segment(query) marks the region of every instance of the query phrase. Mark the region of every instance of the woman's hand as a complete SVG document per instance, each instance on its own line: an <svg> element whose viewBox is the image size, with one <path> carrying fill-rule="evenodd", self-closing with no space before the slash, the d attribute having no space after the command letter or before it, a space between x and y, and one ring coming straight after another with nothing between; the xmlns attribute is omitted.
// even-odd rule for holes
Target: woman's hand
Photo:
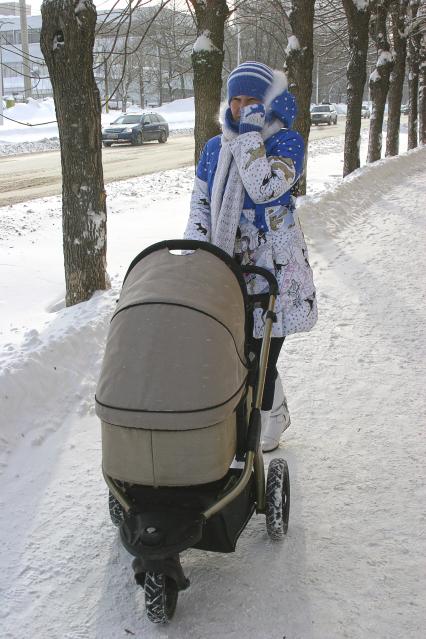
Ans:
<svg viewBox="0 0 426 639"><path fill-rule="evenodd" d="M256 131L257 132L261 132L265 123L265 109L263 104L253 104L241 108L240 112L239 129L239 134Z"/></svg>

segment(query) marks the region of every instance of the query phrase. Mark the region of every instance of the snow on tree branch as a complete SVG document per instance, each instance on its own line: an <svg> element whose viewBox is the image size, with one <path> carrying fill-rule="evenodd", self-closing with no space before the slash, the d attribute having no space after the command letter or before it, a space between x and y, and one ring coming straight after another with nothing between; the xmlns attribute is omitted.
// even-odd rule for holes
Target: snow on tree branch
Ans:
<svg viewBox="0 0 426 639"><path fill-rule="evenodd" d="M364 12L368 7L369 5L369 0L353 0L353 2L358 11Z"/></svg>
<svg viewBox="0 0 426 639"><path fill-rule="evenodd" d="M300 44L298 38L294 35L290 35L288 39L288 43L285 51L287 55L292 51L300 50Z"/></svg>
<svg viewBox="0 0 426 639"><path fill-rule="evenodd" d="M196 53L203 51L210 51L208 52L216 51L220 51L213 43L210 38L211 32L205 29L198 37L193 46L193 52Z"/></svg>

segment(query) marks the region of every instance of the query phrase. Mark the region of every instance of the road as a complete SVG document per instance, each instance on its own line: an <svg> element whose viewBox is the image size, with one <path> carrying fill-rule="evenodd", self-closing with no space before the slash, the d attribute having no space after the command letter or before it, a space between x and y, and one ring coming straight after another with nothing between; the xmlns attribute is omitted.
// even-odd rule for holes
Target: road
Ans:
<svg viewBox="0 0 426 639"><path fill-rule="evenodd" d="M41 197L61 194L61 164L59 151L47 152L0 157L0 206L9 205ZM117 145L103 150L103 158L104 178L106 183L170 169L188 166L193 162L194 152L194 141L192 136L171 136L166 144L160 145L155 142L138 147ZM340 116L337 125L322 125L311 129L310 140L340 135L344 134L345 118ZM362 128L368 126L369 120L362 120Z"/></svg>

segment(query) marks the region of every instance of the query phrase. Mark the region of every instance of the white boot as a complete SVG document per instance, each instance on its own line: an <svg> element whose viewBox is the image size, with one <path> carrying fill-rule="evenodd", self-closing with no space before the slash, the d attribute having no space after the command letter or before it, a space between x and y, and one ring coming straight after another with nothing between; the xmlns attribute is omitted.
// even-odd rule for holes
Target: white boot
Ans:
<svg viewBox="0 0 426 639"><path fill-rule="evenodd" d="M279 374L275 382L273 410L269 411L269 418L264 429L262 421L262 430L261 443L263 452L270 452L278 447L281 435L290 425L291 421L281 381ZM262 413L268 411L260 411Z"/></svg>
<svg viewBox="0 0 426 639"><path fill-rule="evenodd" d="M267 411L262 410L260 411L261 417L261 435L260 440L262 451L264 451L263 445L265 433L268 431L270 418L271 414L271 410Z"/></svg>

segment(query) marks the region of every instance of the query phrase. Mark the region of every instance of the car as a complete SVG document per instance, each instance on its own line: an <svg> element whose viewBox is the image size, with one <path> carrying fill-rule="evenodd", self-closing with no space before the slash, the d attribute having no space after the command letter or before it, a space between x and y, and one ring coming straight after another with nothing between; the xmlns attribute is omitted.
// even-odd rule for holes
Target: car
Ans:
<svg viewBox="0 0 426 639"><path fill-rule="evenodd" d="M400 113L404 115L407 115L409 112L409 106L406 104L402 104L400 109Z"/></svg>
<svg viewBox="0 0 426 639"><path fill-rule="evenodd" d="M337 122L337 112L333 104L326 103L328 104L324 104L313 106L311 110L311 124L314 124L316 126L319 124L326 123L327 125L336 124Z"/></svg>
<svg viewBox="0 0 426 639"><path fill-rule="evenodd" d="M158 113L142 113L137 114L124 114L118 118L109 125L102 129L102 142L105 147L109 147L114 143L129 143L133 145L141 145L145 142L155 140L161 143L165 143L169 136L169 126L165 119Z"/></svg>
<svg viewBox="0 0 426 639"><path fill-rule="evenodd" d="M361 108L361 117L365 119L368 118L370 118L371 115L369 107L366 105L362 105Z"/></svg>

